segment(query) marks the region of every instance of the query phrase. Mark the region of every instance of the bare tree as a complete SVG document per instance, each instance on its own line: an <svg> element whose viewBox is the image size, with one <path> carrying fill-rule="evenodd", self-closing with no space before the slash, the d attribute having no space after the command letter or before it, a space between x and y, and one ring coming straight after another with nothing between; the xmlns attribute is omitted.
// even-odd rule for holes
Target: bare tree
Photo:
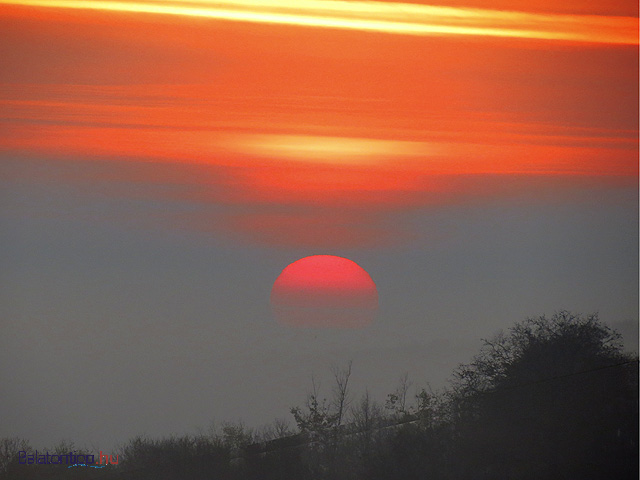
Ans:
<svg viewBox="0 0 640 480"><path fill-rule="evenodd" d="M353 428L356 433L361 434L361 437L369 439L372 432L382 427L385 420L383 409L376 401L372 399L367 389L360 399L356 406L351 408L353 420Z"/></svg>
<svg viewBox="0 0 640 480"><path fill-rule="evenodd" d="M341 368L334 366L331 370L333 374L335 382L333 390L333 406L335 410L336 420L336 426L340 426L351 401L349 397L349 381L351 374L353 361L351 359L345 368Z"/></svg>
<svg viewBox="0 0 640 480"><path fill-rule="evenodd" d="M406 371L403 376L400 378L398 386L394 392L388 395L385 404L385 408L391 411L401 418L406 416L411 413L407 403L407 398L408 392L413 383L409 378L408 374Z"/></svg>
<svg viewBox="0 0 640 480"><path fill-rule="evenodd" d="M312 391L308 394L304 408L294 407L290 410L294 417L297 425L301 432L311 432L318 438L329 438L331 432L336 433L338 428L343 422L350 403L349 392L349 380L351 375L352 361L350 361L345 368L331 367L335 382L332 392L333 396L329 402L326 398L320 399L320 386L316 381L315 376L312 375Z"/></svg>
<svg viewBox="0 0 640 480"><path fill-rule="evenodd" d="M18 454L20 451L31 452L32 449L28 441L17 437L6 437L1 439L0 440L0 472L7 472L12 463L17 463L18 459Z"/></svg>

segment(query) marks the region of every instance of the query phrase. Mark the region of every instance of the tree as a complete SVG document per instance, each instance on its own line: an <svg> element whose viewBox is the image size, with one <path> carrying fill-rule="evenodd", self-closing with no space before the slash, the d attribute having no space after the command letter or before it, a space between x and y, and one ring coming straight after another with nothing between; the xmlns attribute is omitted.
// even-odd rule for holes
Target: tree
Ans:
<svg viewBox="0 0 640 480"><path fill-rule="evenodd" d="M346 459L339 456L344 452L343 437L348 428L344 423L351 401L349 389L349 384L352 368L352 361L349 361L345 368L339 368L334 366L331 370L334 378L334 385L332 389L332 399L319 398L319 386L312 376L312 390L307 396L305 407L294 407L290 410L301 433L307 436L306 463L309 468L311 478L326 479L348 478L344 466Z"/></svg>
<svg viewBox="0 0 640 480"><path fill-rule="evenodd" d="M352 415L351 432L357 456L364 462L368 462L374 451L375 444L384 437L384 427L387 426L387 420L383 407L373 400L367 390L362 396L359 401L351 410Z"/></svg>
<svg viewBox="0 0 640 480"><path fill-rule="evenodd" d="M301 433L309 434L313 440L323 442L327 440L331 431L336 427L338 415L331 410L331 404L325 399L319 399L319 388L313 376L312 379L312 391L308 393L304 408L298 407L291 407L291 412Z"/></svg>
<svg viewBox="0 0 640 480"><path fill-rule="evenodd" d="M456 372L451 404L458 436L458 455L465 459L457 473L458 478L476 478L482 471L487 478L637 478L638 402L637 359L623 353L619 335L601 322L597 315L582 316L563 311L550 317L530 318L512 328L508 334L501 333L490 340L485 340L482 349L470 364L460 366Z"/></svg>
<svg viewBox="0 0 640 480"><path fill-rule="evenodd" d="M312 390L307 396L305 408L294 407L290 410L301 433L310 433L314 440L325 443L331 440L335 441L350 403L349 388L349 383L352 367L352 361L349 361L346 367L342 369L334 366L331 370L335 381L332 391L333 396L330 401L319 398L319 387L314 377L312 377Z"/></svg>
<svg viewBox="0 0 640 480"><path fill-rule="evenodd" d="M24 452L31 453L33 450L28 441L18 437L5 437L0 439L0 478L18 478L16 477L10 477L9 473L14 470L19 461L19 452L23 451Z"/></svg>
<svg viewBox="0 0 640 480"><path fill-rule="evenodd" d="M335 411L335 421L337 428L342 424L343 420L350 403L349 392L349 380L351 375L352 363L351 359L343 370L336 366L331 369L334 377L335 383L333 390L333 407Z"/></svg>
<svg viewBox="0 0 640 480"><path fill-rule="evenodd" d="M409 379L408 371L403 374L396 389L393 393L388 394L385 404L385 408L393 414L396 420L401 421L412 416L410 409L407 404L407 397L409 389L413 383Z"/></svg>

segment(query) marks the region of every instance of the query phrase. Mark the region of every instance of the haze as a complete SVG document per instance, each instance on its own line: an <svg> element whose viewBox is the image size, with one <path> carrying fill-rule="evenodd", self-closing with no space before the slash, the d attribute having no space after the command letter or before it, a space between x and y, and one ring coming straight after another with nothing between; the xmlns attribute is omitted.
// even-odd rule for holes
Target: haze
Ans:
<svg viewBox="0 0 640 480"><path fill-rule="evenodd" d="M174 10L152 11L149 2L90 2L104 8L76 8L89 2L0 1L0 159L2 246L0 373L0 436L21 436L44 448L64 439L106 451L138 434L159 436L205 429L211 421L243 419L249 425L266 424L303 401L312 377L330 376L330 367L353 360L353 388L383 400L407 371L417 385L443 386L455 366L470 359L484 339L522 319L564 309L586 314L594 312L625 335L626 349L638 351L638 86L637 2L504 2L500 0L449 0L449 10L395 2L278 3L225 2L217 9L198 1L201 16ZM374 322L363 328L291 328L273 319L268 301L273 283L284 267L300 258L318 254L337 255L358 262L371 276L378 288L379 311Z"/></svg>

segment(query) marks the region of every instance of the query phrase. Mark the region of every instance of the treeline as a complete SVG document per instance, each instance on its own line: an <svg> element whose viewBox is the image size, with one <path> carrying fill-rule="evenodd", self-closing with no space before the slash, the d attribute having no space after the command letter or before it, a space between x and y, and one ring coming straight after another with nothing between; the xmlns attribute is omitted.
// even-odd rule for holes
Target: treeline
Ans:
<svg viewBox="0 0 640 480"><path fill-rule="evenodd" d="M638 357L623 353L620 335L605 326L596 316L581 316L562 311L554 316L529 319L486 341L472 361L457 368L447 389L437 392L421 388L415 395L407 375L382 404L375 401L367 392L355 398L350 390L351 364L333 370L333 388L328 398L322 398L313 382L305 404L291 409L295 427L282 420L258 431L239 423L225 423L205 434L153 439L138 437L128 442L118 453L118 464L102 468L18 464L17 451L34 451L28 443L19 439L3 439L0 443L0 479L100 478L105 479L281 480L494 479L638 479ZM61 445L52 450L65 455L74 445Z"/></svg>

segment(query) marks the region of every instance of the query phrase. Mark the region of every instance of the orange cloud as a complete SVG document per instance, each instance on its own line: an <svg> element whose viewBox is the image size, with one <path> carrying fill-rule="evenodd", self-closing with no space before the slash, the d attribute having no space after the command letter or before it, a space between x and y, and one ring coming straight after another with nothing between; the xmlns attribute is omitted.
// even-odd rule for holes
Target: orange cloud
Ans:
<svg viewBox="0 0 640 480"><path fill-rule="evenodd" d="M0 27L4 35L3 68L0 72L0 152L20 158L34 156L55 161L105 162L112 171L113 182L179 185L179 189L154 189L155 200L223 208L222 218L182 212L168 223L188 229L228 234L276 245L371 245L412 236L389 226L411 209L519 194L519 187L538 191L558 180L574 184L594 179L626 183L637 180L637 47L615 43L563 42L505 37L454 35L437 36L397 35L353 29L309 28L270 23L220 22L180 15L157 16L63 8L51 9L14 6L0 9ZM346 15L344 9L362 9L349 15L398 21L402 14L388 6L364 2L286 4L226 2L236 10L271 8L302 15ZM437 8L431 11L437 21L504 27L497 14Z"/></svg>
<svg viewBox="0 0 640 480"><path fill-rule="evenodd" d="M630 17L619 17L596 15L574 15L548 14L467 8L434 6L409 3L391 3L375 1L300 0L294 1L268 0L262 1L242 0L206 1L95 1L87 2L83 0L0 0L0 4L27 6L184 16L246 22L367 31L406 35L459 35L520 38L638 45L637 19Z"/></svg>

